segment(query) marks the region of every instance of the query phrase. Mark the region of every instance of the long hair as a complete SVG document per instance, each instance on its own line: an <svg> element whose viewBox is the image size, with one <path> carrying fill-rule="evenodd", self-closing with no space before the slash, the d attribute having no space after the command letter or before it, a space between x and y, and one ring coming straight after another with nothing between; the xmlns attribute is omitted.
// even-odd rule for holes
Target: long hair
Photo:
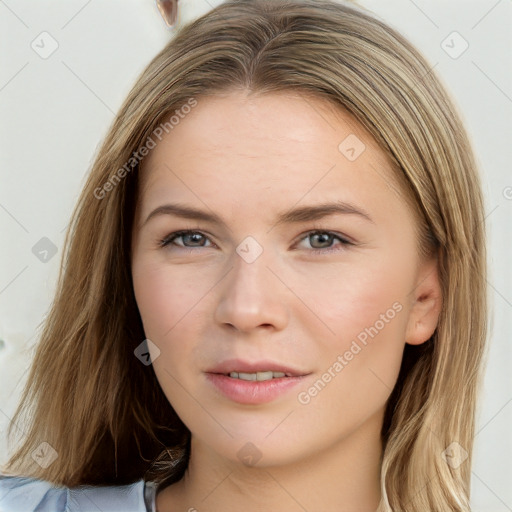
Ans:
<svg viewBox="0 0 512 512"><path fill-rule="evenodd" d="M388 401L382 431L383 449L381 477L382 499L378 512L469 511L471 463L477 401L484 365L487 314L485 238L482 194L472 148L454 104L426 60L402 35L369 13L356 7L328 0L230 0L180 30L143 71L119 111L95 159L70 223L54 300L43 327L28 380L8 433L11 438L15 425L24 435L3 472L28 475L68 486L130 483L142 478L168 485L184 476L190 450L190 432L175 413L161 389L151 366L145 366L135 354L145 338L134 295L130 266L130 241L137 190L137 172L142 156L163 131L168 132L204 96L244 89L256 95L289 90L329 101L334 107L351 113L373 136L394 166L394 172L420 220L420 239L436 248L444 303L432 338L420 346L406 345L398 381ZM58 455L51 465L38 465L31 455L46 442Z"/></svg>

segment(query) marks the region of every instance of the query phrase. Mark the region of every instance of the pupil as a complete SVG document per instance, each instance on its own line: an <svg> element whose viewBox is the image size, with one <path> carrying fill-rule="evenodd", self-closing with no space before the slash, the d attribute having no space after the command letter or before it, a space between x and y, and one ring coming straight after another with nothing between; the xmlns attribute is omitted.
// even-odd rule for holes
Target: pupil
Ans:
<svg viewBox="0 0 512 512"><path fill-rule="evenodd" d="M313 237L319 237L320 241L320 244L324 244L324 245L321 246L325 246L326 243L328 246L332 235L325 233L319 233L311 235ZM322 240L323 237L323 242Z"/></svg>
<svg viewBox="0 0 512 512"><path fill-rule="evenodd" d="M189 237L188 240L189 241L193 242L191 243L196 243L200 242L200 237L201 239L202 235L198 233L194 233L190 234L186 234L185 237L185 238Z"/></svg>
<svg viewBox="0 0 512 512"><path fill-rule="evenodd" d="M332 235L325 233L316 233L316 234L309 235L314 238L317 237L319 242L322 247L329 244ZM188 242L195 243L200 243L202 235L198 233L193 233L191 234L185 234L185 240L188 236Z"/></svg>

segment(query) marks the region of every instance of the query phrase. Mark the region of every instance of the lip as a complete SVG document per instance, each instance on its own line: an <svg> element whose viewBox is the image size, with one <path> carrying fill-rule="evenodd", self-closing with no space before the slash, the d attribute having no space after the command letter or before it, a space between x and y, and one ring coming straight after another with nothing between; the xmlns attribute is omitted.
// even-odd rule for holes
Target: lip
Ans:
<svg viewBox="0 0 512 512"><path fill-rule="evenodd" d="M231 372L251 373L269 371L286 373L285 374L290 377L298 377L307 375L309 373L268 360L263 360L252 362L244 361L240 359L228 359L207 370L206 373L219 374L228 374Z"/></svg>
<svg viewBox="0 0 512 512"><path fill-rule="evenodd" d="M277 378L265 381L247 381L230 377L223 374L210 373L206 373L207 380L219 391L226 397L233 401L241 404L256 405L270 402L302 382L305 376L293 377L285 377Z"/></svg>
<svg viewBox="0 0 512 512"><path fill-rule="evenodd" d="M270 402L289 391L300 383L310 374L275 362L267 361L248 362L237 359L231 359L222 362L205 372L208 381L226 397L233 401L241 404L256 405ZM232 378L228 374L232 371L236 372L249 373L268 371L281 372L285 373L285 377L275 378L265 381L248 381Z"/></svg>

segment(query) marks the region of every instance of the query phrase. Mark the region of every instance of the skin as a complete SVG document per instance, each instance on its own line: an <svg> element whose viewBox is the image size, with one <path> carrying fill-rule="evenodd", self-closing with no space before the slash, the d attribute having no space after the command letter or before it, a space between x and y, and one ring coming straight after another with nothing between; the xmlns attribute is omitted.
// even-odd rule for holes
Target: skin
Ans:
<svg viewBox="0 0 512 512"><path fill-rule="evenodd" d="M435 330L442 304L436 259L420 259L413 214L395 185L390 163L369 133L345 111L335 109L321 99L291 94L250 95L244 90L199 99L197 106L154 148L144 161L132 241L132 272L136 298L146 335L161 352L152 351L154 371L166 396L192 434L191 458L185 477L157 495L158 512L195 510L213 512L277 510L291 512L308 510L373 512L380 502L380 435L385 405L397 379L405 343L418 344L427 341ZM308 373L301 384L266 405L237 404L222 395L206 380L204 370L231 356L247 360L272 359ZM312 221L276 224L278 212L336 200L346 201L371 216L371 221L358 214L336 214ZM144 221L156 207L176 201L221 216L225 225L161 214ZM332 367L365 329L375 325L383 313L388 321L338 373ZM365 144L365 150L352 162L337 147L351 133ZM264 251L250 264L235 251L248 235L254 238ZM308 390L330 367L332 379L306 404L298 402L298 394ZM178 239L163 248L159 242L172 232L189 229L204 234ZM250 441L257 463L247 464L236 453ZM316 230L329 231L352 242L348 246L335 237L307 235ZM386 313L394 305L401 310L390 319Z"/></svg>

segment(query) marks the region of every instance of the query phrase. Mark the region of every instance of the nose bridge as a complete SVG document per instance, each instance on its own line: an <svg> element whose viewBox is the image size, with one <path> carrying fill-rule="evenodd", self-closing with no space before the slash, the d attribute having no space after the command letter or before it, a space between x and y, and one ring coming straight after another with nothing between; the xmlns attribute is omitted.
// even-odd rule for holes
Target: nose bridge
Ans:
<svg viewBox="0 0 512 512"><path fill-rule="evenodd" d="M274 275L269 269L275 267L272 249L263 247L254 237L248 235L237 247L232 259L233 265L226 278L224 286L217 305L216 317L219 322L230 324L243 332L262 325L272 325L279 330L286 324L287 318L283 284Z"/></svg>
<svg viewBox="0 0 512 512"><path fill-rule="evenodd" d="M262 245L251 236L243 240L237 247L233 257L232 284L233 289L238 292L241 291L255 295L268 292L271 285L268 279L270 272L267 267L272 266L272 251L268 246L265 250Z"/></svg>

